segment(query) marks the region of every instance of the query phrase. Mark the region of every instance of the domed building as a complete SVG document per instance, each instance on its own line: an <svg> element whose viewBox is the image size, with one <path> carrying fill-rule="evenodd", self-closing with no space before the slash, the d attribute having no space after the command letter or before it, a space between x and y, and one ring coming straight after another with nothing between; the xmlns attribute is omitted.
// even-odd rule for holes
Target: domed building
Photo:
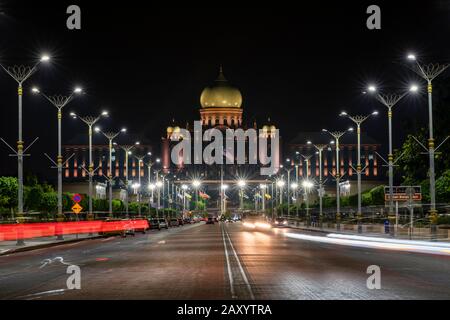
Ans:
<svg viewBox="0 0 450 320"><path fill-rule="evenodd" d="M243 121L243 96L240 90L229 82L225 76L222 67L220 67L218 76L215 81L201 91L199 102L200 106L199 110L201 126L203 131L212 128L216 128L225 131L227 128L232 129L237 129L241 128L245 130L248 128L258 129L256 122L255 120L250 126ZM194 171L199 173L203 178L214 179L218 179L222 170L228 178L239 176L239 170L246 170L246 175L253 176L257 176L259 171L259 165L251 164L239 165L241 164L223 166L227 168L217 168L221 165L204 165L197 164L187 165L182 161L177 164L171 163L171 153L172 147L178 142L177 136L180 132L181 128L186 129L190 132L192 138L194 126L190 126L188 122L185 127L174 120L167 128L162 140L162 172L167 173L177 173L177 177L182 177L184 173L192 175ZM263 135L270 139L272 134L276 129L273 124L267 124L263 127L267 129ZM273 160L279 163L279 155L275 155ZM262 129L257 133L261 135ZM249 140L246 138L246 146ZM222 145L226 145L225 139Z"/></svg>
<svg viewBox="0 0 450 320"><path fill-rule="evenodd" d="M240 127L242 124L242 115L243 111L241 107L243 101L241 92L236 88L230 85L223 73L222 67L220 67L219 75L212 86L207 87L201 92L200 101L201 106L200 113L202 124L210 127L221 126L233 128Z"/></svg>

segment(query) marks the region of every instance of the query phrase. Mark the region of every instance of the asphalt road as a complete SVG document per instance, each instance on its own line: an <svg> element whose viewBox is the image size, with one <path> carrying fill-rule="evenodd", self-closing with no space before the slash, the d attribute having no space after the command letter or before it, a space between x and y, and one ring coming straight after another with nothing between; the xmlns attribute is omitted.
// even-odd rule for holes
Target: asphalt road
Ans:
<svg viewBox="0 0 450 320"><path fill-rule="evenodd" d="M286 237L284 228L265 232L248 230L240 223L206 225L202 223L159 231L153 231L127 238L115 237L92 240L8 255L0 257L0 299L450 299L450 256L445 256L352 247L308 241ZM67 290L66 281L70 275L66 273L68 265L78 265L81 271L81 290ZM378 265L381 270L381 289L368 289L365 282L369 276L366 272L369 265ZM301 231L288 230L294 233Z"/></svg>

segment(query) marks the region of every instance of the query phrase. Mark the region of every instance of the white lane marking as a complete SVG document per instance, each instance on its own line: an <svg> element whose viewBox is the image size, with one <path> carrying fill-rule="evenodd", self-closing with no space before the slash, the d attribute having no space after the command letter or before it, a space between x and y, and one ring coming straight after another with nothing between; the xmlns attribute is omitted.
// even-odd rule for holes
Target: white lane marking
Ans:
<svg viewBox="0 0 450 320"><path fill-rule="evenodd" d="M228 251L225 239L224 229L222 225L222 235L224 247L225 254L227 266L228 276L229 276L230 288L231 294L233 299L236 299L237 297L235 294L234 285L234 281L232 275L231 266L230 264Z"/></svg>
<svg viewBox="0 0 450 320"><path fill-rule="evenodd" d="M251 286L248 280L244 270L242 266L239 258L235 249L233 245L230 237L227 231L225 231L225 235L226 234L231 247L234 255L236 259L242 276L249 292L250 296L252 300L255 300L255 298L251 288Z"/></svg>
<svg viewBox="0 0 450 320"><path fill-rule="evenodd" d="M164 240L160 240L162 241L158 241L158 244L164 244L167 242Z"/></svg>
<svg viewBox="0 0 450 320"><path fill-rule="evenodd" d="M19 299L22 298L27 298L27 297L31 299L41 298L42 296L51 295L63 294L67 289L55 289L57 290L52 290L41 292L30 294L18 297Z"/></svg>
<svg viewBox="0 0 450 320"><path fill-rule="evenodd" d="M116 237L109 237L100 241L104 242L109 241L115 238Z"/></svg>

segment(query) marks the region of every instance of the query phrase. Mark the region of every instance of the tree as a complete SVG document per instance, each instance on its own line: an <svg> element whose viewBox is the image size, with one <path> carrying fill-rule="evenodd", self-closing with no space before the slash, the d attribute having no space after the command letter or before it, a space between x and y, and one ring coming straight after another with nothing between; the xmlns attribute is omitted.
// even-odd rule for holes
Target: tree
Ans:
<svg viewBox="0 0 450 320"><path fill-rule="evenodd" d="M18 187L18 183L17 178L13 177L0 177L0 204L1 206L9 208L11 210L17 206Z"/></svg>
<svg viewBox="0 0 450 320"><path fill-rule="evenodd" d="M450 200L450 169L444 172L436 181L436 198L438 202L449 202Z"/></svg>
<svg viewBox="0 0 450 320"><path fill-rule="evenodd" d="M35 184L31 186L27 186L24 188L25 206L28 210L39 210L41 207L41 203L44 192L42 186L38 184Z"/></svg>
<svg viewBox="0 0 450 320"><path fill-rule="evenodd" d="M57 208L57 194L54 192L46 192L42 194L39 210L40 208L40 210L48 213L55 212Z"/></svg>

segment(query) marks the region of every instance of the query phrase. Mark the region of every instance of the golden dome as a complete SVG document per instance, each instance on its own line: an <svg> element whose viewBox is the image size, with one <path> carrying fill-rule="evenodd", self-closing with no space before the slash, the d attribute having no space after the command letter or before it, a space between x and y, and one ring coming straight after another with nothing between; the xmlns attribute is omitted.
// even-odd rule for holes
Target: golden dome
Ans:
<svg viewBox="0 0 450 320"><path fill-rule="evenodd" d="M172 133L173 132L173 128L169 126L168 128L167 126L167 133Z"/></svg>
<svg viewBox="0 0 450 320"><path fill-rule="evenodd" d="M220 73L213 86L206 87L201 94L200 101L202 108L217 107L225 107L240 108L242 104L242 96L240 91L236 88L231 86L225 78L222 71L222 68L220 68Z"/></svg>

